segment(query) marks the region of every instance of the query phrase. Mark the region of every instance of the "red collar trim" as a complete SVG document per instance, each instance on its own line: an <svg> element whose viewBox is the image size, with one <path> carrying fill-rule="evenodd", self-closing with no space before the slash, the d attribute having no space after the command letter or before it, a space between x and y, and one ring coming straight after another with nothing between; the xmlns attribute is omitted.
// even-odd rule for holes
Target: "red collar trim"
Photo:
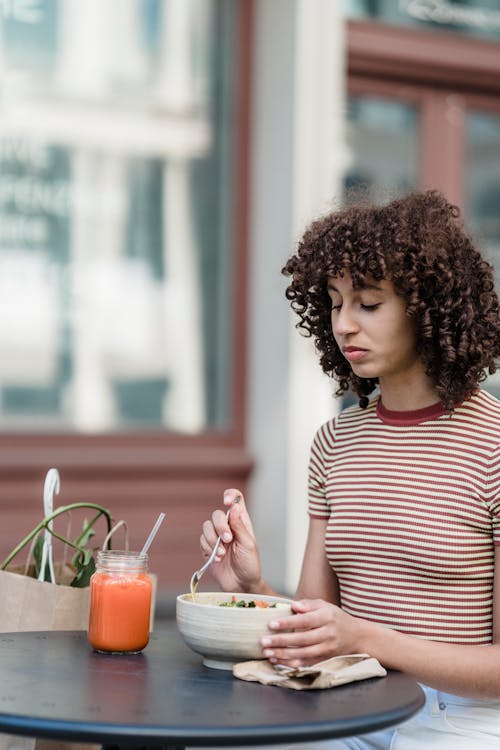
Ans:
<svg viewBox="0 0 500 750"><path fill-rule="evenodd" d="M447 413L441 402L438 402L422 409L407 411L396 411L387 409L379 398L377 404L377 415L383 423L390 425L409 426L418 424L442 416Z"/></svg>

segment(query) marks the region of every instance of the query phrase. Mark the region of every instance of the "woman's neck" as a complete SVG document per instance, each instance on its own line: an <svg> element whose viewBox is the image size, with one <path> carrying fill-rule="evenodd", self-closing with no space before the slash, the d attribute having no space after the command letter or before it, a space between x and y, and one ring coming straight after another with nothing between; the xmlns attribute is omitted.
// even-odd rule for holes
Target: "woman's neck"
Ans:
<svg viewBox="0 0 500 750"><path fill-rule="evenodd" d="M425 376L420 378L398 383L392 382L380 382L379 387L382 402L385 408L394 411L414 411L428 407L438 402L439 398L429 378Z"/></svg>

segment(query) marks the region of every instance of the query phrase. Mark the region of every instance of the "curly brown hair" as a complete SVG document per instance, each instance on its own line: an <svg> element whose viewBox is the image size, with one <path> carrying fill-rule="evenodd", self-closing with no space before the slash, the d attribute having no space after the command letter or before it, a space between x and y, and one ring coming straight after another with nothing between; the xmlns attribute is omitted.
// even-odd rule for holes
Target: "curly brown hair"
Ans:
<svg viewBox="0 0 500 750"><path fill-rule="evenodd" d="M460 219L460 211L436 190L413 192L384 206L356 205L335 211L313 222L303 236L296 251L288 260L281 272L292 279L285 294L300 319L296 327L306 335L314 337L323 371L338 380L337 396L350 389L358 395L361 408L368 405L368 396L376 387L378 379L364 379L356 376L335 342L331 324L331 302L327 290L327 277L342 275L345 269L349 272L355 287L361 287L370 279L392 281L396 292L406 301L406 314L415 321L418 353L444 407L449 410L471 396L479 383L496 370L500 349L499 299L495 289L493 268L474 246Z"/></svg>

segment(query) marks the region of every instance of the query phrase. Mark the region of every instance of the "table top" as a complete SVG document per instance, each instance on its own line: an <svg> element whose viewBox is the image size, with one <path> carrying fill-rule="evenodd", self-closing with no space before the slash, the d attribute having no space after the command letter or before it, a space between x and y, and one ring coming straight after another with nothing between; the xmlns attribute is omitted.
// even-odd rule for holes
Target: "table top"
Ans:
<svg viewBox="0 0 500 750"><path fill-rule="evenodd" d="M106 655L94 653L88 644L85 632L32 632L0 634L0 732L109 745L185 746L244 745L321 739L353 735L384 728L407 720L423 706L425 696L415 680L399 672L326 690L298 691L246 682L234 678L231 672L208 668L202 664L202 659L185 645L174 624L153 634L149 644L141 655Z"/></svg>

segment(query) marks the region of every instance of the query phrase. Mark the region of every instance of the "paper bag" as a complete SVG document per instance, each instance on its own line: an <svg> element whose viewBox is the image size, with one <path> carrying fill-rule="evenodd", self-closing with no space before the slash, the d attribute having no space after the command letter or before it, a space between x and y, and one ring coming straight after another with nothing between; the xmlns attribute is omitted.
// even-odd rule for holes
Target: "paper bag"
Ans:
<svg viewBox="0 0 500 750"><path fill-rule="evenodd" d="M57 584L41 581L22 573L21 569L17 568L13 571L0 571L0 600L2 604L0 611L0 632L44 631L59 630L81 630L87 628L89 607L89 588L73 588L68 585L59 585L64 573L56 564L56 578Z"/></svg>

